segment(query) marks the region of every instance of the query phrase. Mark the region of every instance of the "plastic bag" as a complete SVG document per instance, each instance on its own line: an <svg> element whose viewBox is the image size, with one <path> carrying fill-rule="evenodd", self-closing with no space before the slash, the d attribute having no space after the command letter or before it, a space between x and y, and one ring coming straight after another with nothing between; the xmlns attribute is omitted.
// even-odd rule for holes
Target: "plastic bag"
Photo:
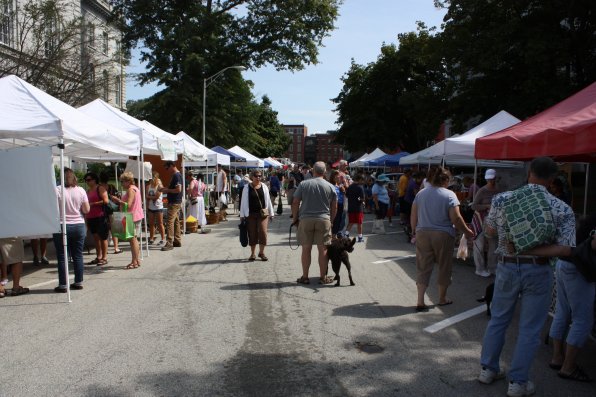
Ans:
<svg viewBox="0 0 596 397"><path fill-rule="evenodd" d="M457 252L457 258L459 259L466 260L468 257L468 243L467 238L463 235L462 235Z"/></svg>
<svg viewBox="0 0 596 397"><path fill-rule="evenodd" d="M227 198L225 194L226 193L221 193L219 197L219 201L220 201L222 205L227 205Z"/></svg>
<svg viewBox="0 0 596 397"><path fill-rule="evenodd" d="M112 216L111 229L112 236L117 238L121 240L129 240L135 236L135 229L132 212L127 212L128 208L127 204L123 203L123 212L114 212Z"/></svg>

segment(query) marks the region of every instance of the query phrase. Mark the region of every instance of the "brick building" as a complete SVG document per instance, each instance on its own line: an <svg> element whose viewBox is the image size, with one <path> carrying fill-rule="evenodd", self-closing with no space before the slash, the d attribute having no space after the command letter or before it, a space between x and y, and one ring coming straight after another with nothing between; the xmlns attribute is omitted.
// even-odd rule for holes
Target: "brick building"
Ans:
<svg viewBox="0 0 596 397"><path fill-rule="evenodd" d="M284 131L290 135L292 139L292 141L285 155L285 157L289 158L292 162L297 163L301 163L305 162L304 154L304 149L305 139L307 136L308 128L303 124L299 125L282 125Z"/></svg>

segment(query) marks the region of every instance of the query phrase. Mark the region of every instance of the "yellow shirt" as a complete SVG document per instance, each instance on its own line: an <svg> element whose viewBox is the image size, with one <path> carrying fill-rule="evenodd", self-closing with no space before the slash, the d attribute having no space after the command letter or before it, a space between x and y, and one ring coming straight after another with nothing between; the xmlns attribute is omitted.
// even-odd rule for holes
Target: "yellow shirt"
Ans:
<svg viewBox="0 0 596 397"><path fill-rule="evenodd" d="M398 185L398 197L403 197L405 196L409 180L409 177L404 174L399 178Z"/></svg>

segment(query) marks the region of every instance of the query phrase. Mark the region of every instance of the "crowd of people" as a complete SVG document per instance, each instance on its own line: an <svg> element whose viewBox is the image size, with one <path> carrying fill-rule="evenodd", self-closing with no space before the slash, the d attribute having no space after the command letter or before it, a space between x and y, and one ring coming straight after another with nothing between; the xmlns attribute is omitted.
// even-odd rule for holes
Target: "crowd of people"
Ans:
<svg viewBox="0 0 596 397"><path fill-rule="evenodd" d="M489 169L483 174L486 184L480 188L471 177L454 178L448 169L436 165L425 171L406 170L396 182L381 174L349 173L347 161L340 161L338 168L329 172L323 162L316 162L312 167L296 165L286 173L270 170L268 177L259 168L245 175L240 171L233 179L233 186L229 186L227 171L218 167L213 198L224 213L230 199L238 198L240 219L247 224L250 260L268 261L266 253L268 225L284 195L291 208L291 216L301 248L301 274L296 283L309 285L312 248L316 245L320 284L333 282L327 275L327 248L333 238L349 237L355 224L358 242L364 242L363 223L365 211L375 213L375 229L399 213L399 221L411 234L416 250L417 313L431 310L425 299L433 270L437 264L438 307L454 303L447 295L452 276L453 253L459 233L471 241L476 275L483 278L495 277L491 316L483 341L478 381L487 384L504 377L499 361L506 333L519 301L521 310L518 338L509 372L508 396L523 396L533 394L536 386L529 380L529 371L551 303L553 276L556 280L556 312L550 332L554 348L550 365L562 378L580 381L592 380L577 364L577 356L593 327L595 283L578 270L579 250L573 247L580 244L594 256L596 217L586 218L576 236L575 216L569 204L570 195L558 175L557 164L544 156L531 162L527 184L515 190L504 191L499 187L497 170ZM76 276L69 289L83 289L83 249L87 230L93 237L97 257L88 263L101 268L108 264L108 245L115 207L129 215L134 224L123 239L130 244L131 260L125 269L135 269L141 266L139 244L144 216L142 196L132 173L126 172L119 177L124 190L121 198L104 174L87 173L84 177L87 191L78 185L75 173L67 168L65 172L65 188L56 187L57 203L64 197L66 234L53 234L58 266L58 285L55 292L67 292L68 280L65 270L64 237ZM170 178L167 188L156 172L146 188L148 242L168 251L183 245L179 219L183 200L183 178L175 163L167 160L163 165ZM24 254L22 239L0 239L2 266L0 295L4 297L7 279L6 266L11 265L14 297L30 291L20 284ZM205 202L207 187L202 175L189 172L186 176L188 213L205 226ZM31 243L35 263L48 264L44 237ZM112 230L114 254L120 253L118 246L119 235ZM474 213L469 221L463 218L463 205ZM524 225L528 213L533 214L532 224ZM555 273L549 265L551 258L556 258ZM524 211L524 199L528 204L531 211ZM522 229L523 239L513 232ZM156 244L156 232L162 238ZM512 221L519 221L513 230Z"/></svg>

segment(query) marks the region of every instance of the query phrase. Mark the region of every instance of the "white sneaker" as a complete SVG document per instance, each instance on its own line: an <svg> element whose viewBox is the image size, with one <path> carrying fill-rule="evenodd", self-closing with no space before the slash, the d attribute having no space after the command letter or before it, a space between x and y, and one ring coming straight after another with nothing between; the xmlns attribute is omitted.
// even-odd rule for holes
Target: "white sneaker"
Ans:
<svg viewBox="0 0 596 397"><path fill-rule="evenodd" d="M482 367L480 373L478 377L478 381L484 384L490 384L494 381L497 380L502 379L505 377L505 373L503 371L495 372L485 367Z"/></svg>
<svg viewBox="0 0 596 397"><path fill-rule="evenodd" d="M535 386L532 381L525 382L527 383L522 384L514 382L509 382L509 385L507 395L509 397L521 397L533 395L535 392Z"/></svg>
<svg viewBox="0 0 596 397"><path fill-rule="evenodd" d="M491 273L485 270L481 271L476 270L475 273L477 275L481 277L490 277L491 275Z"/></svg>

